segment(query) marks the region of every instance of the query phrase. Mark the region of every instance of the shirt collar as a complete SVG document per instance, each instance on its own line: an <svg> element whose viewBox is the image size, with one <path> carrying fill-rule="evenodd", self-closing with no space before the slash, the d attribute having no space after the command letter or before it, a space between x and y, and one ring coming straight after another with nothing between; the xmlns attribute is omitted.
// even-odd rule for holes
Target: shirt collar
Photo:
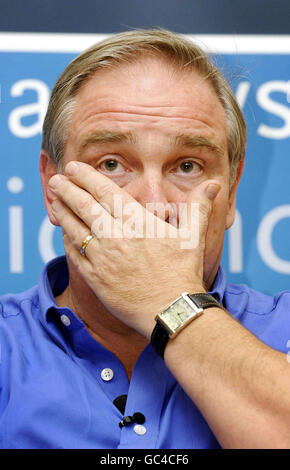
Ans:
<svg viewBox="0 0 290 470"><path fill-rule="evenodd" d="M62 308L58 306L55 300L55 297L61 294L67 286L69 281L69 275L66 257L62 256L49 261L44 267L40 274L38 284L39 306L39 320L43 327L48 331L49 335L53 338L55 343L66 352L68 351L70 341L69 336L69 331L66 331L62 321L62 315L68 315L72 320L72 326L75 331L83 327L84 327L80 319L67 307Z"/></svg>
<svg viewBox="0 0 290 470"><path fill-rule="evenodd" d="M48 262L44 267L39 277L38 287L39 295L40 313L45 323L46 321L48 312L52 309L59 309L55 301L55 297L60 294L64 291L68 284L69 279L69 275L67 263L65 256L60 256Z"/></svg>
<svg viewBox="0 0 290 470"><path fill-rule="evenodd" d="M215 280L209 293L209 294L213 295L222 305L224 302L224 298L226 287L226 277L225 272L221 266L220 266L217 273Z"/></svg>
<svg viewBox="0 0 290 470"><path fill-rule="evenodd" d="M38 284L39 288L39 296L40 310L42 318L46 323L47 319L47 313L52 309L59 310L60 315L63 310L56 305L55 297L63 292L67 286L69 281L69 274L66 256L60 256L48 262L44 267L40 275ZM209 293L215 296L220 303L223 303L223 300L226 287L226 276L222 267L219 267L214 283Z"/></svg>

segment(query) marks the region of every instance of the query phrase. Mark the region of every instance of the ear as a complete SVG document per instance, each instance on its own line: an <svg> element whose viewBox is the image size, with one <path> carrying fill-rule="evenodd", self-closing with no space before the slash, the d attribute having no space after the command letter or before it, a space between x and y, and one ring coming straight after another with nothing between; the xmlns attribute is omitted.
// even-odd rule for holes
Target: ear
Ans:
<svg viewBox="0 0 290 470"><path fill-rule="evenodd" d="M48 155L46 151L42 150L40 154L40 160L39 164L40 170L41 181L43 192L45 205L50 221L53 225L59 226L60 225L55 218L51 210L51 202L57 198L55 196L48 186L48 182L52 176L58 172L56 165Z"/></svg>
<svg viewBox="0 0 290 470"><path fill-rule="evenodd" d="M226 221L226 229L229 229L232 225L234 221L235 217L236 199L237 188L241 178L243 172L245 159L243 158L241 162L239 163L236 174L235 180L230 190L228 204L228 211Z"/></svg>

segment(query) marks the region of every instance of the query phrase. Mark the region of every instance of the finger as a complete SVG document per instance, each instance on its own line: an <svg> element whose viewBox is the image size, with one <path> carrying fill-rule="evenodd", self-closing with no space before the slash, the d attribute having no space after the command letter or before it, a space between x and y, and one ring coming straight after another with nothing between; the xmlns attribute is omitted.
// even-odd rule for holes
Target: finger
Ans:
<svg viewBox="0 0 290 470"><path fill-rule="evenodd" d="M196 206L198 208L200 213L204 216L203 218L207 219L211 213L212 207L213 202L217 195L220 189L220 184L214 180L210 180L202 183L192 190L187 199L186 203L182 207L182 215L185 217L179 217L179 227L182 228L190 225L191 221L190 216L191 212L194 212Z"/></svg>
<svg viewBox="0 0 290 470"><path fill-rule="evenodd" d="M84 223L91 231L96 233L97 229L102 223L105 227L109 227L113 224L113 220L109 212L109 208L107 210L93 198L93 196L63 175L57 174L52 177L49 182L49 186L55 195L64 202L65 206L71 210L76 216L84 222ZM105 233L104 236L108 237L110 233ZM102 237L101 233L98 237Z"/></svg>
<svg viewBox="0 0 290 470"><path fill-rule="evenodd" d="M105 237L109 237L113 232L113 237L118 238L121 236L122 230L121 226L126 226L126 222L134 219L136 226L145 228L138 231L146 235L148 231L150 237L152 237L152 227L154 229L155 236L168 231L168 224L148 211L125 191L110 180L87 164L73 161L68 164L65 169L65 173L70 173L69 169L75 166L79 167L76 173L68 178L63 175L55 175L50 179L49 184L51 188L91 229L91 231L97 233L100 220L105 220L107 228ZM119 222L120 226L113 221L106 220L105 214L102 209L107 211L115 221ZM96 202L94 197L98 197L101 192L100 188L103 188L105 195ZM51 187L57 180L61 180L61 184ZM149 225L148 230L145 225ZM175 228L171 226L171 231Z"/></svg>
<svg viewBox="0 0 290 470"><path fill-rule="evenodd" d="M72 181L92 195L94 199L100 203L105 209L109 211L112 216L120 220L122 219L122 215L123 207L128 203L132 204L133 203L138 204L137 201L110 179L95 169L90 165L83 162L71 161L66 166L64 172L70 179Z"/></svg>
<svg viewBox="0 0 290 470"><path fill-rule="evenodd" d="M60 201L56 199L53 202L51 206L53 214L69 238L71 243L78 252L81 257L83 256L80 252L81 247L84 240L91 232L87 225L82 222L73 212ZM94 237L88 244L85 250L85 254L88 260L90 260L90 256L89 253L93 251L95 254L95 251L98 247L99 241L97 237ZM94 245L94 249L92 249Z"/></svg>
<svg viewBox="0 0 290 470"><path fill-rule="evenodd" d="M220 189L220 185L216 180L211 180L203 183L198 186L191 192L180 216L179 221L179 233L182 238L190 238L195 247L200 243L204 243L210 216L212 209L213 202Z"/></svg>
<svg viewBox="0 0 290 470"><path fill-rule="evenodd" d="M69 236L69 235L64 232L63 235L63 240L66 256L68 256L71 260L80 274L84 277L83 273L90 273L92 270L92 266L90 260L86 257L88 256L82 256L79 251L73 244Z"/></svg>

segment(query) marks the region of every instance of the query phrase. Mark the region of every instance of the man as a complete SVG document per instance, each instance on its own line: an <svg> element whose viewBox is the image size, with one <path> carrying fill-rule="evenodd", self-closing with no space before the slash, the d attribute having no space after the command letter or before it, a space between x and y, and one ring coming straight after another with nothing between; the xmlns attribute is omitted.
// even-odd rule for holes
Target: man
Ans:
<svg viewBox="0 0 290 470"><path fill-rule="evenodd" d="M246 137L244 120L230 88L221 74L202 51L191 43L167 31L132 31L115 36L83 53L68 66L54 87L44 125L40 169L46 207L52 224L62 226L66 256L51 261L43 270L38 285L22 294L4 296L0 299L2 360L1 365L1 409L0 431L2 448L150 448L289 447L290 373L285 350L290 331L287 318L290 304L290 292L271 298L245 287L227 284L220 263L225 231L234 221L236 191L243 167ZM139 212L132 233L141 220L142 236L124 236L124 227L129 225L132 204ZM151 237L142 230L150 224L156 224L157 236ZM195 231L198 236L197 244L189 237ZM163 213L156 210L159 203L164 209Z"/></svg>

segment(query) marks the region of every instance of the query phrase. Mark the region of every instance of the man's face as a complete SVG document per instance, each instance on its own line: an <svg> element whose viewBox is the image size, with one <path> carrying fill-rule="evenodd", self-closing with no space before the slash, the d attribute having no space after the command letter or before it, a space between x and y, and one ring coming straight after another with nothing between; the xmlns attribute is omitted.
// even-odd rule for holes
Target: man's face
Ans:
<svg viewBox="0 0 290 470"><path fill-rule="evenodd" d="M230 191L229 182L229 166L227 148L226 116L222 106L209 84L195 73L179 73L166 62L152 58L145 58L142 62L97 72L81 89L76 96L76 103L64 156L64 165L71 160L78 160L88 163L122 187L144 206L148 203L184 203L189 193L195 186L208 179L215 179L220 183L221 189L214 203L206 240L205 267L204 279L208 288L214 280L221 257L225 229L233 223L235 190Z"/></svg>

